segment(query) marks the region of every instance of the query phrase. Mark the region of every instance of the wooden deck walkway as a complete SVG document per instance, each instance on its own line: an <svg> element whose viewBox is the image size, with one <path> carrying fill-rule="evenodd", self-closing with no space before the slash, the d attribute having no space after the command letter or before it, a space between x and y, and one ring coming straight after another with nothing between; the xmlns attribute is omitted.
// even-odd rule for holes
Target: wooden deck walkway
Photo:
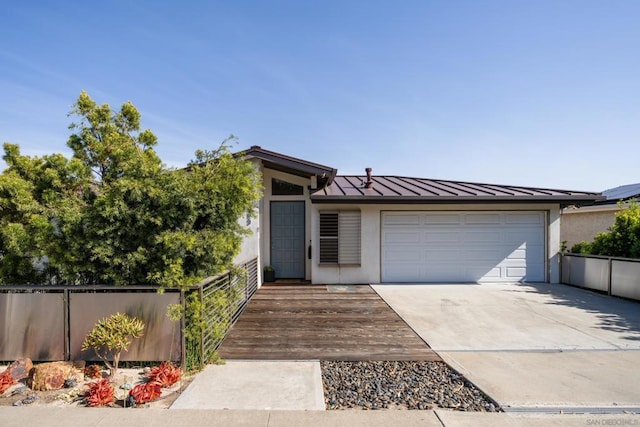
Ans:
<svg viewBox="0 0 640 427"><path fill-rule="evenodd" d="M261 286L219 349L219 355L224 359L291 360L395 360L428 361L441 359L424 342L368 285L348 286L332 286L278 284Z"/></svg>

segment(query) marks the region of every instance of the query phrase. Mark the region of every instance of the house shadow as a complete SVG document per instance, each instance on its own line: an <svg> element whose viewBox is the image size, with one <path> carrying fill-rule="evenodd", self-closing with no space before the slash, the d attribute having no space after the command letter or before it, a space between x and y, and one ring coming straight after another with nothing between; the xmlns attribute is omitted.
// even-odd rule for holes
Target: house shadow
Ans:
<svg viewBox="0 0 640 427"><path fill-rule="evenodd" d="M608 331L618 334L618 338L628 341L634 341L640 343L640 302L633 301L600 293L595 291L563 284L533 283L522 283L517 290L510 289L509 292L521 292L545 295L550 299L544 304L572 307L595 316L598 322L589 328Z"/></svg>

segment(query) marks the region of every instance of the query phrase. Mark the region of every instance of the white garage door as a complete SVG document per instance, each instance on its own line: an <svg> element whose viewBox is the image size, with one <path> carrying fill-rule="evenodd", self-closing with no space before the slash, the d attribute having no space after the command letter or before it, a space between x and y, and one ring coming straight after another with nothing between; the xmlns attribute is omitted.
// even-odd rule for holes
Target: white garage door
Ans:
<svg viewBox="0 0 640 427"><path fill-rule="evenodd" d="M508 282L527 281L532 282L545 280L545 224L543 212L382 212L382 282Z"/></svg>

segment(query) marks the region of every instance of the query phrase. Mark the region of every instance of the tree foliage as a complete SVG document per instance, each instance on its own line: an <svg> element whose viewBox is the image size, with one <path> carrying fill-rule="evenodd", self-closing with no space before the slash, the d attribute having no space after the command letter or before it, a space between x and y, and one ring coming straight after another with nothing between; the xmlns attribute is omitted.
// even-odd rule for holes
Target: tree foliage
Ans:
<svg viewBox="0 0 640 427"><path fill-rule="evenodd" d="M592 242L582 242L575 245L571 248L571 252L576 253L599 255L632 258L640 258L640 207L635 200L631 200L627 205L619 204L620 209L616 214L615 224L609 228L607 232L599 233Z"/></svg>
<svg viewBox="0 0 640 427"><path fill-rule="evenodd" d="M60 154L33 157L22 155L17 145L4 144L6 168L0 176L0 282L5 283L33 283L52 282L82 284L153 284L164 286L190 285L227 268L239 250L242 239L247 232L237 220L248 212L252 214L260 193L259 174L250 163L230 154L228 139L214 151L198 151L188 169L177 170L166 167L153 149L158 140L150 130L141 130L140 114L130 101L114 112L107 104L97 105L86 92L82 92L70 113L79 119L70 125L72 133L67 142L74 155L69 159Z"/></svg>

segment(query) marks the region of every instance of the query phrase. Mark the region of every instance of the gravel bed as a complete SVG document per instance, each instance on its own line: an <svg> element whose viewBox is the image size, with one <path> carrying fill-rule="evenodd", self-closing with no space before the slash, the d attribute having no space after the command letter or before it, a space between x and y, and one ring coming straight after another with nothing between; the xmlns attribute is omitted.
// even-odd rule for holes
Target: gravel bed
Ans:
<svg viewBox="0 0 640 427"><path fill-rule="evenodd" d="M470 382L443 362L368 361L368 362L321 361L321 366L326 408L330 410L341 409L410 409L428 410L435 407L463 411L472 411L495 412L500 411L496 404Z"/></svg>

